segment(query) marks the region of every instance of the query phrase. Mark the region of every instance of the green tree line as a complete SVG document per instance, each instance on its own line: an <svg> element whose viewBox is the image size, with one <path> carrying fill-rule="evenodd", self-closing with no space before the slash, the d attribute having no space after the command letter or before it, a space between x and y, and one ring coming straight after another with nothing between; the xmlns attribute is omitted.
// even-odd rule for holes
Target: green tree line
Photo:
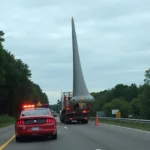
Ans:
<svg viewBox="0 0 150 150"><path fill-rule="evenodd" d="M120 84L116 85L114 88L95 93L94 91L92 94L95 98L95 101L93 105L92 106L92 111L94 112L99 111L103 111L107 117L113 117L112 113L112 109L119 109L121 113L121 117L129 117L130 114L133 118L142 119L150 119L150 69L149 69L145 71L145 75L144 84L139 86L138 86L135 84L128 85Z"/></svg>
<svg viewBox="0 0 150 150"><path fill-rule="evenodd" d="M5 114L12 115L16 115L20 110L22 104L27 103L25 104L32 103L36 103L39 101L42 103L49 103L47 95L43 92L39 85L35 83L31 80L31 70L30 70L28 65L24 63L21 59L15 59L15 57L12 53L5 49L4 48L2 43L5 41L4 36L4 32L0 30L0 115Z"/></svg>

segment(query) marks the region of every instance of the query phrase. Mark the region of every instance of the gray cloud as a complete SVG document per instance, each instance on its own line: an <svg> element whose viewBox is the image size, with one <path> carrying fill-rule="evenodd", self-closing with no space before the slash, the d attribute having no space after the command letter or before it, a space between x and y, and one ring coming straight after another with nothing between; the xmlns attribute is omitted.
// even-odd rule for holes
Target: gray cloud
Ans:
<svg viewBox="0 0 150 150"><path fill-rule="evenodd" d="M75 0L77 1L69 0L60 1L56 0L54 1L44 0L40 1L34 0L30 1L18 0L11 1L9 0L2 0L1 5L0 16L1 20L0 25L0 29L4 30L6 42L5 43L5 48L9 50L16 55L16 58L20 58L29 65L32 72L32 79L40 85L44 91L46 91L50 99L50 103L55 103L58 98L60 98L60 90L72 90L72 51L71 28L71 17L74 16L75 20L77 35L78 39L78 43L84 76L90 91L98 91L112 87L119 83L130 84L133 82L137 84L142 84L144 77L144 71L149 68L150 61L149 57L150 51L150 33L149 29L150 21L150 12L149 8L150 4L150 0L128 0L124 1L120 0L83 1Z"/></svg>

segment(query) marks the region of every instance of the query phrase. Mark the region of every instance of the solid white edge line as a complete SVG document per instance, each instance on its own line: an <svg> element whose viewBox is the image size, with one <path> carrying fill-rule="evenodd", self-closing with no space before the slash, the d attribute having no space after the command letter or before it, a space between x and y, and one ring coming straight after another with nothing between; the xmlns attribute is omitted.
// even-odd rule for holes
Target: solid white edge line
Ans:
<svg viewBox="0 0 150 150"><path fill-rule="evenodd" d="M141 129L136 129L128 127L118 126L120 125L114 125L103 123L100 124L111 126L118 127L130 130L141 132L150 134L150 132L149 131L139 130Z"/></svg>

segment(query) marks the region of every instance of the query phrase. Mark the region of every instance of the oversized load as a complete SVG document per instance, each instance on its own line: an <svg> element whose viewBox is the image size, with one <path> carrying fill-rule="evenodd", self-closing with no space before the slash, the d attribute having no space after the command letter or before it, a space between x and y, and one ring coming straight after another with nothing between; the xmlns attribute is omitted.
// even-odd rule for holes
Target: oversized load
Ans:
<svg viewBox="0 0 150 150"><path fill-rule="evenodd" d="M80 62L80 58L79 56L77 40L76 35L75 27L73 17L72 19L72 36L73 54L73 92L63 92L61 98L61 108L60 121L62 122L69 123L73 121L74 120L80 121L83 123L88 123L89 116L89 112L91 107L90 103L91 103L95 100L94 97L92 97L88 90L84 79Z"/></svg>
<svg viewBox="0 0 150 150"><path fill-rule="evenodd" d="M74 103L79 102L77 103L84 102L82 103L89 102L87 103L92 102L94 101L94 97L92 97L87 88L84 78L81 66L79 54L77 40L75 28L74 20L72 17L72 38L73 54L73 92L72 97L70 101L72 103Z"/></svg>
<svg viewBox="0 0 150 150"><path fill-rule="evenodd" d="M91 104L89 103L93 101L86 101L82 100L80 101L76 101L72 102L71 99L72 101L72 92L63 92L61 98L61 108L62 110L67 108L68 107L74 107L74 105L79 104L80 108L83 108L83 106L87 106L87 104Z"/></svg>

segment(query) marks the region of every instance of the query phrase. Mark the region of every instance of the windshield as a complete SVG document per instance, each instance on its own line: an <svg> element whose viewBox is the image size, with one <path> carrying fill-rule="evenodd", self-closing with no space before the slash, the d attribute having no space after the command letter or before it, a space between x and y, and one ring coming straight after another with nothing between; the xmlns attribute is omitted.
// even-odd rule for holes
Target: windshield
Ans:
<svg viewBox="0 0 150 150"><path fill-rule="evenodd" d="M50 111L49 113L48 109L36 109L32 110L26 110L22 111L21 116L34 116L45 115L49 115Z"/></svg>

